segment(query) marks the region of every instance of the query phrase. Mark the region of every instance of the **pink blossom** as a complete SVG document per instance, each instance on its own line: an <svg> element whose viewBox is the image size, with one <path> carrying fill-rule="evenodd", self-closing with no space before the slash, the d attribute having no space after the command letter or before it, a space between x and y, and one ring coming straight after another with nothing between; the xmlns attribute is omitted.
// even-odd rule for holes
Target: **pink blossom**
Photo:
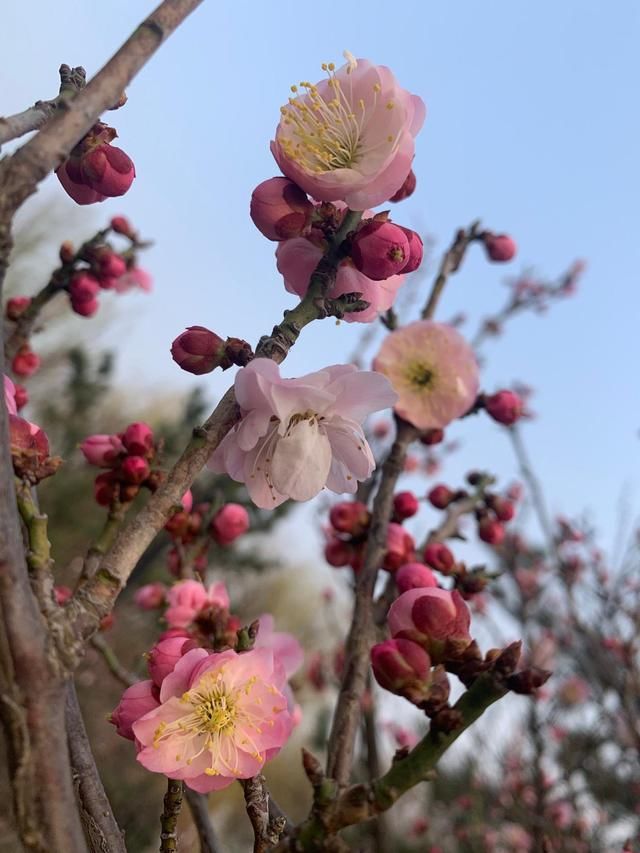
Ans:
<svg viewBox="0 0 640 853"><path fill-rule="evenodd" d="M240 654L230 650L219 654L196 648L184 655L171 673L164 678L160 692L160 705L133 723L133 731L139 747L138 760L146 769L182 780L191 788L204 793L226 787L239 778L249 778L259 772L267 761L277 753L288 739L293 723L283 691L286 683L285 673L269 649L256 649Z"/></svg>
<svg viewBox="0 0 640 853"><path fill-rule="evenodd" d="M436 578L431 569L421 563L411 562L403 565L399 568L394 577L397 587L401 593L411 589L436 587L438 586Z"/></svg>
<svg viewBox="0 0 640 853"><path fill-rule="evenodd" d="M373 673L380 686L393 693L404 697L414 704L419 704L428 698L431 662L429 655L421 646L411 640L399 639L390 639L373 646L371 650L371 661Z"/></svg>
<svg viewBox="0 0 640 853"><path fill-rule="evenodd" d="M234 480L245 483L252 501L261 508L274 508L289 498L300 501L310 500L325 487L337 493L356 491L358 481L367 480L376 465L360 424L368 414L393 404L395 396L387 381L372 372L358 371L353 365L335 365L297 379L281 379L277 365L270 359L258 358L237 372L235 383L235 394L242 413L242 421L228 433L212 456L211 467L219 473L226 472Z"/></svg>
<svg viewBox="0 0 640 853"><path fill-rule="evenodd" d="M300 668L304 661L304 652L300 644L293 634L286 632L279 632L274 630L274 619L272 615L267 613L259 617L259 629L254 648L266 648L272 651L275 658L284 669L287 679L291 678Z"/></svg>
<svg viewBox="0 0 640 853"><path fill-rule="evenodd" d="M119 436L114 434L97 434L87 437L80 445L80 449L88 463L100 467L108 468L113 466L120 454L125 452L124 446Z"/></svg>
<svg viewBox="0 0 640 853"><path fill-rule="evenodd" d="M471 641L469 631L470 613L460 594L456 591L451 592L438 588L417 588L403 593L391 606L388 616L388 625L393 638L409 639L423 646L430 655L434 663L439 663L446 654L448 649L465 649Z"/></svg>
<svg viewBox="0 0 640 853"><path fill-rule="evenodd" d="M55 172L61 184L69 196L80 205L86 205L104 201L108 197L97 191L83 182L81 176L74 171L74 177L69 173L70 160L66 160Z"/></svg>
<svg viewBox="0 0 640 853"><path fill-rule="evenodd" d="M167 596L169 606L165 614L165 619L171 628L186 628L192 623L199 612L208 607L216 607L227 610L231 604L224 582L213 583L207 590L201 582L194 580L182 580L169 589Z"/></svg>
<svg viewBox="0 0 640 853"><path fill-rule="evenodd" d="M4 375L4 397L7 410L10 415L17 415L17 405L15 399L15 386L11 379L8 376Z"/></svg>
<svg viewBox="0 0 640 853"><path fill-rule="evenodd" d="M116 726L117 733L123 737L133 741L135 739L132 727L133 723L151 711L159 707L159 696L158 689L151 680L138 682L125 690L118 705L108 720Z"/></svg>
<svg viewBox="0 0 640 853"><path fill-rule="evenodd" d="M156 685L160 687L165 677L173 671L178 662L187 651L191 650L194 646L193 642L189 639L184 637L173 637L160 640L153 648L150 653L147 661L149 674Z"/></svg>
<svg viewBox="0 0 640 853"><path fill-rule="evenodd" d="M350 258L345 258L338 266L335 282L327 294L329 298L336 298L348 293L362 293L361 298L369 303L369 307L360 312L347 312L344 317L345 322L371 322L393 305L398 291L404 280L404 275L393 275L382 281L374 281L357 270ZM303 298L308 290L310 279L324 253L322 245L302 237L287 240L279 243L276 253L278 271L283 275L286 290Z"/></svg>
<svg viewBox="0 0 640 853"><path fill-rule="evenodd" d="M228 503L220 508L211 521L211 530L213 537L217 543L222 546L229 545L249 530L250 522L248 512L242 505L235 503Z"/></svg>
<svg viewBox="0 0 640 853"><path fill-rule="evenodd" d="M166 592L166 588L164 584L160 582L155 582L144 585L137 590L134 595L134 603L143 610L152 610L160 607L165 602Z"/></svg>
<svg viewBox="0 0 640 853"><path fill-rule="evenodd" d="M476 399L479 385L479 373L474 353L460 333L448 325L421 320L396 330L386 337L374 361L374 368L388 377L399 396L396 412L419 429L442 428L469 410Z"/></svg>
<svg viewBox="0 0 640 853"><path fill-rule="evenodd" d="M343 200L351 209L361 210L383 203L399 190L409 175L414 154L414 138L424 122L425 108L422 100L401 88L388 68L346 54L348 62L335 72L332 64L322 69L328 71L328 78L315 85L300 83L304 93L295 95L281 110L282 116L270 149L282 172L311 196L322 201Z"/></svg>
<svg viewBox="0 0 640 853"><path fill-rule="evenodd" d="M151 275L147 271L140 267L132 267L113 281L113 289L120 294L136 288L145 292L151 292L153 285L153 280Z"/></svg>

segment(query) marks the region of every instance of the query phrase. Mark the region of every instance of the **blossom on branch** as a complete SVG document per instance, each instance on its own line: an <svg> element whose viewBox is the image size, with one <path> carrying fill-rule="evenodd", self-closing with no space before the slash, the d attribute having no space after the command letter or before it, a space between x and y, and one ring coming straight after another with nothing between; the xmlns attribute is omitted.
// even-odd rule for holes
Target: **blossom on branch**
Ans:
<svg viewBox="0 0 640 853"><path fill-rule="evenodd" d="M245 483L252 501L261 508L275 508L289 498L300 501L310 500L325 487L337 493L355 493L358 481L367 480L375 466L374 457L364 435L361 423L369 413L394 405L396 397L387 380L374 372L358 371L353 365L335 365L297 379L282 379L276 364L269 359L258 358L237 373L235 381L236 398L242 412L242 420L223 440L212 456L211 467L219 473L226 472L234 480Z"/></svg>

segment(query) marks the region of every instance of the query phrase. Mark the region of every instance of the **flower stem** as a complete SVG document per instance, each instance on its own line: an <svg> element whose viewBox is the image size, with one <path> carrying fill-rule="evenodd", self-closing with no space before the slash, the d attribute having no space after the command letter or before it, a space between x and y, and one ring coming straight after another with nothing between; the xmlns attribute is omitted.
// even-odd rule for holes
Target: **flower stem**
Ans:
<svg viewBox="0 0 640 853"><path fill-rule="evenodd" d="M178 847L177 822L181 807L183 796L183 782L178 780L168 779L167 791L164 797L164 805L163 812L160 819L161 824L160 845L160 853L176 853Z"/></svg>

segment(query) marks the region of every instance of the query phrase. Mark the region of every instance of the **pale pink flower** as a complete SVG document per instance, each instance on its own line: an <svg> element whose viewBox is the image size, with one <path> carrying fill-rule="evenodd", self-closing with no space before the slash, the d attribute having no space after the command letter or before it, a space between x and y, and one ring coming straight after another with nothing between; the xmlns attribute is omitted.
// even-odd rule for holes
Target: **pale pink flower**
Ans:
<svg viewBox="0 0 640 853"><path fill-rule="evenodd" d="M387 376L400 398L394 409L400 416L420 429L442 428L468 411L476 400L479 384L479 370L473 351L460 333L448 325L421 319L391 333L386 337L374 361L374 369Z"/></svg>
<svg viewBox="0 0 640 853"><path fill-rule="evenodd" d="M208 589L200 581L192 580L182 580L169 589L167 596L169 606L165 614L165 618L170 628L187 628L204 608L215 607L228 610L230 605L230 600L224 582L213 583Z"/></svg>
<svg viewBox="0 0 640 853"><path fill-rule="evenodd" d="M358 371L353 365L335 365L297 379L281 379L277 365L271 359L257 358L236 374L235 395L242 412L242 420L225 437L212 456L211 467L219 473L225 472L234 480L245 483L252 501L261 508L274 508L289 498L300 501L310 500L325 487L337 493L356 491L358 481L367 480L375 466L374 457L364 435L361 424L367 414L393 405L396 397L387 380L373 372Z"/></svg>
<svg viewBox="0 0 640 853"><path fill-rule="evenodd" d="M4 375L4 396L5 402L9 415L17 415L17 405L15 399L15 386L12 380L8 376Z"/></svg>
<svg viewBox="0 0 640 853"><path fill-rule="evenodd" d="M333 64L323 67L329 77L315 85L305 82L300 84L303 94L294 87L294 96L281 110L282 117L270 148L282 172L315 199L322 201L343 200L351 209L360 210L383 203L398 191L409 174L414 154L414 138L424 122L425 107L421 99L400 87L389 69L346 54L348 62L335 72Z"/></svg>
<svg viewBox="0 0 640 853"><path fill-rule="evenodd" d="M146 292L151 292L153 285L153 280L151 276L147 271L140 267L133 267L113 281L113 289L120 293L123 293L136 288Z"/></svg>
<svg viewBox="0 0 640 853"><path fill-rule="evenodd" d="M133 723L133 730L139 749L137 760L149 770L164 774L174 779L183 779L189 788L204 793L226 787L238 778L248 778L260 772L265 763L280 750L289 737L293 723L283 691L286 681L285 673L269 649L256 649L240 654L230 650L217 654L198 648L184 655L171 673L164 678L160 691L160 706Z"/></svg>
<svg viewBox="0 0 640 853"><path fill-rule="evenodd" d="M300 669L304 661L304 652L301 645L293 634L286 632L279 632L274 630L274 617L269 613L259 616L259 631L253 647L271 649L275 658L282 666L288 680Z"/></svg>
<svg viewBox="0 0 640 853"><path fill-rule="evenodd" d="M379 314L388 310L394 303L397 293L405 278L403 275L394 275L382 281L374 281L357 270L350 258L344 258L338 266L335 282L326 295L331 298L336 298L349 293L362 293L361 298L369 303L369 307L362 311L345 313L344 318L345 322L372 322ZM280 242L276 251L277 266L279 271L283 276L286 290L302 298L306 295L311 277L324 253L323 248L311 240L301 237Z"/></svg>

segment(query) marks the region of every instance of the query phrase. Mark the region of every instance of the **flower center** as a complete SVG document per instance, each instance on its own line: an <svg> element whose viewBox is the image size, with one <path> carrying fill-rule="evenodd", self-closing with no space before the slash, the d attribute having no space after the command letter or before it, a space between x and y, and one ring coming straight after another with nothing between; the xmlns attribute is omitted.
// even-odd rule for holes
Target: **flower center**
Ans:
<svg viewBox="0 0 640 853"><path fill-rule="evenodd" d="M405 375L408 382L418 390L423 390L432 388L435 381L436 374L431 367L422 362L416 361L410 363L405 370Z"/></svg>
<svg viewBox="0 0 640 853"><path fill-rule="evenodd" d="M368 104L363 97L355 98L351 79L348 94L344 90L341 82L336 76L334 62L321 65L328 76L328 92L323 96L316 86L306 81L301 81L299 86L291 85L291 91L297 97L290 97L288 105L281 108L285 133L277 137L287 158L297 163L306 170L316 174L339 169L355 167L369 152L364 146L363 135L367 119L376 108L381 88L379 83L374 83ZM357 64L351 56L346 72L349 76ZM390 134L383 144L393 146L397 140ZM385 106L392 110L395 105L391 101ZM301 88L306 94L297 95Z"/></svg>

